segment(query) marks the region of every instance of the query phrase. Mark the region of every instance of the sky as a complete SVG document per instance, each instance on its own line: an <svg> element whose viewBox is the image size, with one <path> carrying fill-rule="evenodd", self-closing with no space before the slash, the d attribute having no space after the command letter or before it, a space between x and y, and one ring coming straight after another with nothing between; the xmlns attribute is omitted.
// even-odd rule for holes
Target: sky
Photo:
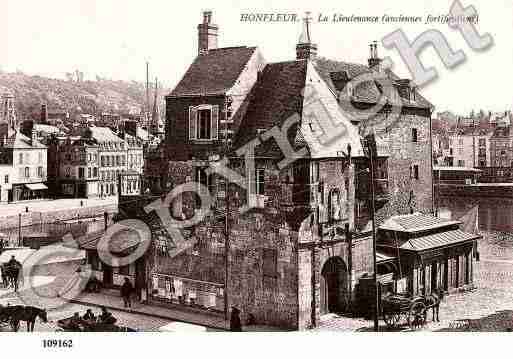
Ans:
<svg viewBox="0 0 513 359"><path fill-rule="evenodd" d="M401 28L411 41L426 30L437 29L445 35L454 50L463 50L468 60L454 69L445 69L432 48L426 48L420 57L426 66L434 66L439 74L438 79L424 86L420 91L435 105L436 111L449 110L460 113L467 113L474 109L501 111L513 108L512 90L513 41L513 2L509 0L462 0L463 6L474 5L479 15L479 23L476 28L481 34L488 33L494 38L494 46L480 53L471 50L460 33L443 24L369 24L318 22L319 14L331 16L335 14L367 16L400 15L422 16L448 14L452 1L440 0L405 0L383 1L368 0L268 1L218 1L214 1L125 0L0 0L0 68L6 71L20 70L28 74L64 78L65 73L78 69L84 72L86 79L95 79L95 75L120 80L145 81L145 62L150 61L150 78L157 76L164 85L171 88L178 82L197 53L197 25L202 19L202 10L213 10L213 20L219 27L219 46L258 46L268 62L290 60L295 57L295 45L299 36L301 22L253 23L240 21L241 13L295 13L301 18L306 11L313 13L312 38L318 44L320 56L344 61L366 63L368 56L368 43ZM394 63L394 70L402 77L411 77L397 52L379 47L379 56L390 56Z"/></svg>

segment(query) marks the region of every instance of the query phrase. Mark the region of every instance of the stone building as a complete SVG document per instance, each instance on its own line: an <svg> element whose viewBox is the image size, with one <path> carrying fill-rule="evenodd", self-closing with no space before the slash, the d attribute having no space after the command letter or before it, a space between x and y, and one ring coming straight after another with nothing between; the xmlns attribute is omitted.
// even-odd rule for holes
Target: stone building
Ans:
<svg viewBox="0 0 513 359"><path fill-rule="evenodd" d="M347 109L347 97L341 96L350 80L362 74L380 70L376 50L372 52L368 66L331 61L317 57L317 45L311 40L309 19L304 20L295 60L268 64L257 47L242 47L217 48L218 26L212 23L212 14L206 11L202 23L198 25L199 47L198 55L174 90L166 98L166 142L146 169L153 181L147 188L156 194L192 182L194 186L168 199L158 199L144 207L146 213L167 214L176 219L200 219L176 232L170 237L153 235L155 244L146 257L148 301L181 308L209 309L210 313L226 314L233 305L241 309L243 321L303 329L317 325L322 313L351 311L354 307L359 280L372 274L372 242L369 228L368 163L361 144L361 134L376 133L378 148L374 174L380 222L389 215L432 210L430 123L431 106L409 82L385 71L390 83L404 96L400 115L394 118L386 106L371 119L359 119ZM370 106L379 97L381 85L373 82L373 86L355 87L351 92L356 107Z"/></svg>

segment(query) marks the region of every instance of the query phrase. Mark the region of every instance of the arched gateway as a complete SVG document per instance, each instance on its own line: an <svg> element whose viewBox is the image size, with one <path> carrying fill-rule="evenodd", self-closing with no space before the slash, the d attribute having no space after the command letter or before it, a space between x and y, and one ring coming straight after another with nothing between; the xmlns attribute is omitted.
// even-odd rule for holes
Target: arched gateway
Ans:
<svg viewBox="0 0 513 359"><path fill-rule="evenodd" d="M347 267L343 260L339 257L330 257L325 263L321 271L320 284L320 306L321 314L340 312L346 311L348 304L348 278Z"/></svg>

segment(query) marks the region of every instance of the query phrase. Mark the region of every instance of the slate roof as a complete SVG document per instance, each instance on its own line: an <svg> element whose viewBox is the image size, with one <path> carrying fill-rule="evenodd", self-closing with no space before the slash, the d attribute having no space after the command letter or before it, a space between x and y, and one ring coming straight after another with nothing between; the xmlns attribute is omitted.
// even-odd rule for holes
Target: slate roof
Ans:
<svg viewBox="0 0 513 359"><path fill-rule="evenodd" d="M335 95L340 91L332 79L347 77L351 79L366 73L371 73L371 69L367 65L331 60L320 57L314 60L315 68L323 78ZM376 103L379 99L381 94L378 83L368 81L358 84L355 89L354 101L366 103ZM417 92L415 101L401 98L403 106L407 107L428 108L434 106ZM391 71L385 71L389 78L379 81L390 82L401 80L398 76Z"/></svg>
<svg viewBox="0 0 513 359"><path fill-rule="evenodd" d="M233 86L249 60L256 50L256 47L251 47L242 46L234 47L220 48L209 50L207 54L198 55L193 62L181 80L169 95L174 97L185 96L224 94Z"/></svg>
<svg viewBox="0 0 513 359"><path fill-rule="evenodd" d="M281 125L290 117L302 113L302 93L305 83L307 68L307 61L287 61L289 62L271 63L266 65L262 71L260 78L250 94L251 100L245 115L240 125L235 144L236 148L257 137L257 130L262 129L269 129L276 125ZM294 143L297 128L289 131L289 143ZM270 150L265 144L272 141L268 141L258 147L267 147L266 150Z"/></svg>
<svg viewBox="0 0 513 359"><path fill-rule="evenodd" d="M470 233L464 232L458 229L454 230L438 233L432 234L425 236L410 239L403 243L400 248L406 250L417 251L421 251L452 245L463 242L468 241L475 240L481 236Z"/></svg>
<svg viewBox="0 0 513 359"><path fill-rule="evenodd" d="M413 213L415 214L393 216L384 222L378 229L412 233L445 227L457 224L461 224L461 222L442 218L433 217L433 216L420 213Z"/></svg>
<svg viewBox="0 0 513 359"><path fill-rule="evenodd" d="M19 132L17 132L11 136L12 137L7 138L3 146L5 148L19 149L40 148L45 148L47 147L37 140L34 141L34 143L31 143L31 139Z"/></svg>
<svg viewBox="0 0 513 359"><path fill-rule="evenodd" d="M239 127L235 143L235 149L259 136L259 130L268 130L275 126L282 127L287 120L297 120L297 124L292 124L287 132L289 143L293 144L295 148L306 147L310 158L322 158L339 157L341 150L346 150L348 143L351 147L353 156L363 156L358 130L341 110L335 98L309 61L305 60L296 60L283 62L267 64L262 71L256 84L250 94L250 101L244 117ZM255 156L275 156L282 157L282 153L274 139L265 141L255 149ZM335 123L334 131L343 129L332 142L322 143L324 130L321 126L327 126L328 121Z"/></svg>
<svg viewBox="0 0 513 359"><path fill-rule="evenodd" d="M91 138L98 142L98 143L113 142L125 142L121 138L116 135L110 128L106 127L98 127L92 126L88 128L91 132Z"/></svg>

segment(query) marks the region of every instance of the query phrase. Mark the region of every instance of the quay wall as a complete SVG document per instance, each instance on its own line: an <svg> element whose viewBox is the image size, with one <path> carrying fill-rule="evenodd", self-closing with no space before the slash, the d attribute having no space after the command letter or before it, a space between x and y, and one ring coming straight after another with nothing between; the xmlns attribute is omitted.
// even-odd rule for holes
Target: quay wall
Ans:
<svg viewBox="0 0 513 359"><path fill-rule="evenodd" d="M112 204L109 204L86 207L80 207L47 211L43 212L37 211L21 212L21 225L22 227L62 221L83 218L98 217L102 216L105 211L109 213L110 217L119 211L116 203ZM19 215L12 215L0 217L0 230L11 229L19 226Z"/></svg>

